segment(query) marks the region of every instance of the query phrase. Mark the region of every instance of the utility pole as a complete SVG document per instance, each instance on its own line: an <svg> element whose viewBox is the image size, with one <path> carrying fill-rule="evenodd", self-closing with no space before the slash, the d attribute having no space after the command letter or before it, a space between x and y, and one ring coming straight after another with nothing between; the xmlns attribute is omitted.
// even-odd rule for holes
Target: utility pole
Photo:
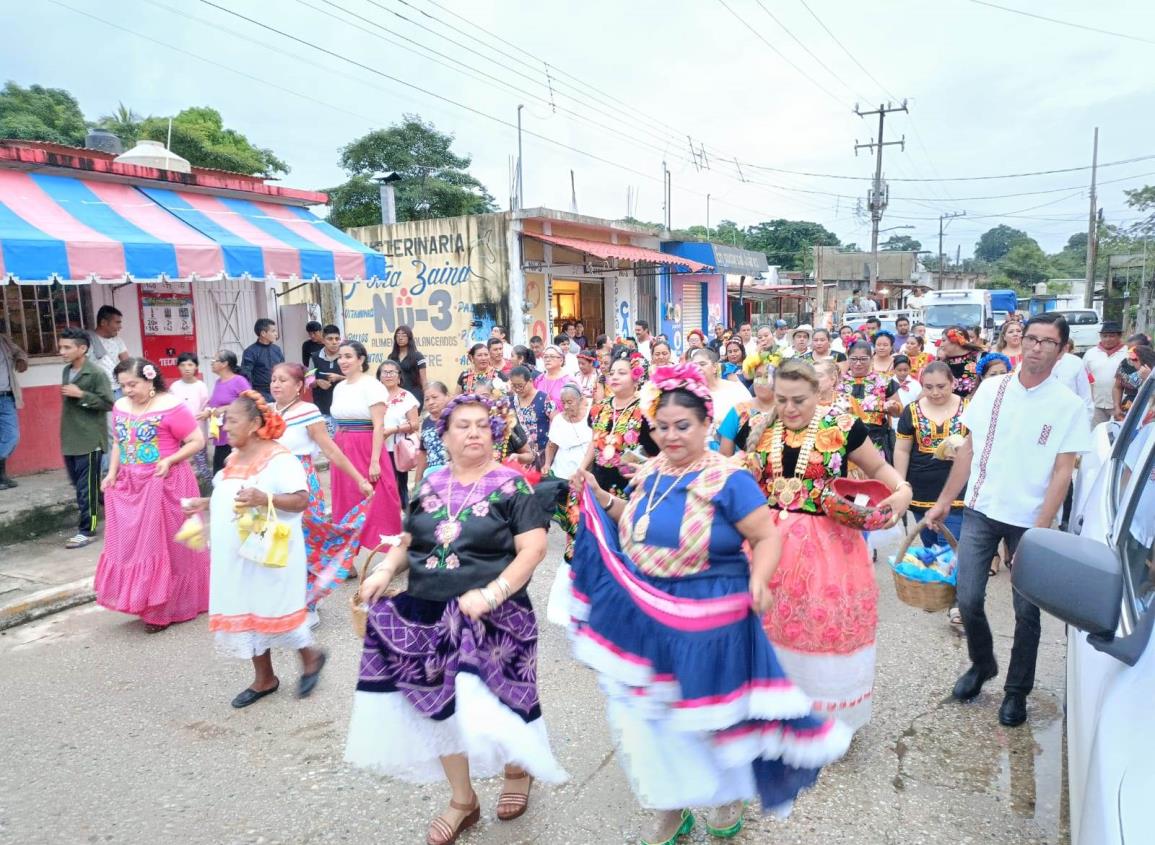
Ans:
<svg viewBox="0 0 1155 845"><path fill-rule="evenodd" d="M517 198L518 211L524 207L523 157L522 138L522 111L525 105L519 104L517 108L518 142L517 179L518 185Z"/></svg>
<svg viewBox="0 0 1155 845"><path fill-rule="evenodd" d="M1086 287L1084 297L1084 307L1089 309L1093 307L1095 275L1095 265L1097 257L1097 164L1098 142L1098 127L1095 126L1093 140L1093 154L1091 174L1090 199L1090 204L1088 230L1086 276ZM1104 302L1104 313L1109 303Z"/></svg>
<svg viewBox="0 0 1155 845"><path fill-rule="evenodd" d="M706 215L707 237L707 241L711 240L710 202L711 194L707 193L706 198Z"/></svg>
<svg viewBox="0 0 1155 845"><path fill-rule="evenodd" d="M872 226L871 265L869 269L869 281L871 290L876 286L878 271L878 243L879 225L888 202L887 190L882 179L882 170L883 148L890 145L898 145L905 150L905 135L901 140L888 142L884 141L884 124L886 115L895 112L908 112L907 102L905 99L900 106L896 107L888 103L870 111L861 111L856 104L855 113L861 117L878 114L878 140L863 144L855 143L855 154L861 148L866 148L876 153L876 165L872 188L868 197L871 214Z"/></svg>
<svg viewBox="0 0 1155 845"><path fill-rule="evenodd" d="M943 290L944 257L943 250L944 220L965 216L966 211L962 211L939 215L939 256L938 279L938 290Z"/></svg>

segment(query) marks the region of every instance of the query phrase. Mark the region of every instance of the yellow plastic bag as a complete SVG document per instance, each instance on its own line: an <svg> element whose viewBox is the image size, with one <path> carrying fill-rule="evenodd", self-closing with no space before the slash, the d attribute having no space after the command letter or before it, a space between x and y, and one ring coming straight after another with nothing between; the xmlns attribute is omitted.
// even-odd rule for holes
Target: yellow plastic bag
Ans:
<svg viewBox="0 0 1155 845"><path fill-rule="evenodd" d="M207 549L207 544L203 522L199 514L193 514L186 519L174 537L175 541L198 553Z"/></svg>
<svg viewBox="0 0 1155 845"><path fill-rule="evenodd" d="M221 422L219 417L215 414L211 414L209 418L208 429L208 437L215 441L219 436L221 427Z"/></svg>
<svg viewBox="0 0 1155 845"><path fill-rule="evenodd" d="M289 525L278 521L272 502L271 494L265 515L258 514L252 521L254 526L243 537L238 553L244 559L272 568L287 567L291 533ZM240 530L240 519L237 527Z"/></svg>

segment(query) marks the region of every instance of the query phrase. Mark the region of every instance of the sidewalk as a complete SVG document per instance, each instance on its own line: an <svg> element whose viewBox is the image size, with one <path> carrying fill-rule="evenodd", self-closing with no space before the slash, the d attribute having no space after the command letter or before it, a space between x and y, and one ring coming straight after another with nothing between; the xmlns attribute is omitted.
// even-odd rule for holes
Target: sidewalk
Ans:
<svg viewBox="0 0 1155 845"><path fill-rule="evenodd" d="M76 515L75 492L63 469L17 478L18 487L0 492L0 559L7 559L6 545L29 541L54 530L75 527Z"/></svg>

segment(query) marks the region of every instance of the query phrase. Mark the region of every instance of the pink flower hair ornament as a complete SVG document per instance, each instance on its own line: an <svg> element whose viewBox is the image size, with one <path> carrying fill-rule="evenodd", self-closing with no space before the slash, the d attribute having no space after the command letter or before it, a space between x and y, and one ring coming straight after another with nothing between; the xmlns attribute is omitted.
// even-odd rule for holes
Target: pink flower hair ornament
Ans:
<svg viewBox="0 0 1155 845"><path fill-rule="evenodd" d="M652 374L652 378L642 389L641 404L644 414L651 423L655 422L662 394L682 389L701 399L705 404L707 416L712 419L714 414L712 397L699 368L692 364L678 364L660 367Z"/></svg>

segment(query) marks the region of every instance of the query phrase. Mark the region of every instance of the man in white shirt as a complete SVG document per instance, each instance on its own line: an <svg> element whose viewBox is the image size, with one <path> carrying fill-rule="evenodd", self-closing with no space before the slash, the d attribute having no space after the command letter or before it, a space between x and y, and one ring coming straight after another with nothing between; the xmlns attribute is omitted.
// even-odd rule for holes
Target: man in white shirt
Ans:
<svg viewBox="0 0 1155 845"><path fill-rule="evenodd" d="M1082 358L1074 354L1068 349L1055 365L1053 373L1060 381L1077 395L1082 402L1086 410L1088 421L1093 419L1095 409L1094 404L1092 387Z"/></svg>
<svg viewBox="0 0 1155 845"><path fill-rule="evenodd" d="M719 378L718 367L719 358L713 351L705 348L695 351L690 359L702 372L711 395L714 407L714 415L711 431L710 449L717 450L719 443L716 432L719 425L733 407L739 403L751 400L751 393L740 383Z"/></svg>
<svg viewBox="0 0 1155 845"><path fill-rule="evenodd" d="M651 351L653 342L653 338L648 321L642 320L637 320L634 325L635 339L639 353L648 361L651 360Z"/></svg>
<svg viewBox="0 0 1155 845"><path fill-rule="evenodd" d="M498 325L494 325L491 330L490 340L495 339L500 340L502 344L501 353L501 361L508 361L512 358L513 350L513 346L509 343L505 327Z"/></svg>
<svg viewBox="0 0 1155 845"><path fill-rule="evenodd" d="M1104 321L1101 328L1099 345L1084 352L1083 363L1090 378L1094 405L1094 416L1092 424L1097 425L1112 418L1114 412L1115 402L1114 398L1115 376L1119 366L1127 356L1127 348L1122 342L1122 327L1117 321Z"/></svg>
<svg viewBox="0 0 1155 845"><path fill-rule="evenodd" d="M775 322L774 333L774 341L777 352L785 358L793 357L794 353L792 339L789 334L787 321L779 319Z"/></svg>
<svg viewBox="0 0 1155 845"><path fill-rule="evenodd" d="M119 386L113 374L116 364L130 357L126 344L119 336L123 322L122 312L113 306L105 305L98 309L96 317L96 329L89 334L94 337L91 349L92 360L106 373L115 396L119 396Z"/></svg>
<svg viewBox="0 0 1155 845"><path fill-rule="evenodd" d="M758 350L758 344L754 334L752 324L748 322L743 322L739 327L738 334L745 351L745 356L749 357L755 354Z"/></svg>
<svg viewBox="0 0 1155 845"><path fill-rule="evenodd" d="M1052 373L1069 340L1069 328L1063 316L1053 312L1035 316L1024 328L1022 365L1015 372L983 381L961 418L969 433L954 457L953 466L939 499L926 515L933 528L940 529L953 501L966 486L966 506L958 553L957 599L966 633L971 666L957 681L952 695L961 702L977 697L985 681L998 675L993 639L984 608L989 565L1001 541L1005 541L1012 558L1022 534L1030 527L1051 527L1066 495L1077 456L1091 448L1090 430L1083 404ZM1041 626L1039 609L1015 591L1013 601L1016 620L1013 646L998 719L1005 726L1021 725L1027 718L1026 697L1032 691Z"/></svg>

